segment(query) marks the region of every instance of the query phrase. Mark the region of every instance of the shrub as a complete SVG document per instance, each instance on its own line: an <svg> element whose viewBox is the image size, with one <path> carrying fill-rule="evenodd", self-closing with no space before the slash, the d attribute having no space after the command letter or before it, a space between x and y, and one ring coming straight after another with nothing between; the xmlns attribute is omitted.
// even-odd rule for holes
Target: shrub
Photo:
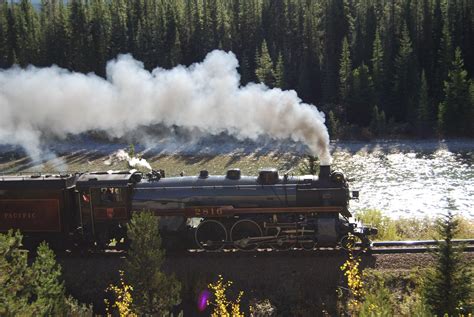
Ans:
<svg viewBox="0 0 474 317"><path fill-rule="evenodd" d="M269 299L257 300L259 299L253 299L251 301L249 309L251 317L268 317L275 316L277 311L275 306L273 305Z"/></svg>
<svg viewBox="0 0 474 317"><path fill-rule="evenodd" d="M432 316L426 304L423 299L420 295L418 291L411 292L413 293L402 296L400 302L398 306L398 311L396 315L404 316L417 317L421 317Z"/></svg>
<svg viewBox="0 0 474 317"><path fill-rule="evenodd" d="M242 290L238 294L237 298L233 301L227 298L227 294L228 288L232 285L232 281L224 282L223 277L219 274L218 280L214 283L208 285L214 296L214 302L207 303L215 307L211 315L213 317L242 317L245 315L241 312L240 305L240 301L243 294Z"/></svg>
<svg viewBox="0 0 474 317"><path fill-rule="evenodd" d="M120 317L133 317L138 316L132 311L131 307L133 303L133 299L131 293L133 289L130 285L126 284L124 280L124 272L120 270L120 281L119 285L115 285L111 284L107 289L108 292L111 292L114 298L114 302L110 303L108 299L104 300L106 307L106 315L111 316L113 310L116 309Z"/></svg>
<svg viewBox="0 0 474 317"><path fill-rule="evenodd" d="M382 280L370 286L365 295L363 300L360 305L358 313L360 317L371 316L376 316L380 317L385 316L389 317L394 315L394 310L391 293L389 289L385 285Z"/></svg>
<svg viewBox="0 0 474 317"><path fill-rule="evenodd" d="M340 269L344 272L345 278L346 276L349 293L348 307L349 311L358 311L360 306L361 302L365 295L365 291L363 279L363 274L360 268L361 257L355 257L352 251L350 251L348 260L342 265Z"/></svg>
<svg viewBox="0 0 474 317"><path fill-rule="evenodd" d="M396 224L393 220L386 216L382 215L381 211L373 209L369 209L358 212L356 215L357 218L361 220L365 224L369 224L377 228L379 232L374 237L375 240L400 240L401 237L398 235L397 230Z"/></svg>
<svg viewBox="0 0 474 317"><path fill-rule="evenodd" d="M367 287L367 294L362 302L360 316L396 316L419 317L432 316L420 294L420 273L418 268L410 272L403 272L396 270L391 271L389 270L380 271L375 269L366 269L364 272L364 282Z"/></svg>
<svg viewBox="0 0 474 317"><path fill-rule="evenodd" d="M315 175L320 172L319 171L319 161L317 157L309 155L308 157L304 159L298 168L298 171L300 175Z"/></svg>
<svg viewBox="0 0 474 317"><path fill-rule="evenodd" d="M437 227L437 223L428 217L424 218L405 218L393 219L384 215L380 210L370 209L365 209L356 213L355 216L365 224L370 224L374 226L378 229L378 234L373 238L376 240L391 240L395 241L400 240L415 240L438 239L442 237ZM454 217L458 224L457 229L453 237L457 239L470 238L474 237L474 221L458 216Z"/></svg>

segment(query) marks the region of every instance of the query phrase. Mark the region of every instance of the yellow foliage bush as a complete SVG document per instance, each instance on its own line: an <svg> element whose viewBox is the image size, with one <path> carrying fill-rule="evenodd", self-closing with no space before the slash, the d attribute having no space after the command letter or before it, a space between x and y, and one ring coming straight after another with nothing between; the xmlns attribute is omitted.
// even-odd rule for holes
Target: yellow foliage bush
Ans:
<svg viewBox="0 0 474 317"><path fill-rule="evenodd" d="M138 316L132 311L131 307L133 302L133 300L131 293L133 289L131 285L127 285L124 280L124 272L120 270L120 284L116 285L110 284L106 291L111 292L116 300L111 304L106 298L104 301L106 305L106 316L112 316L115 309L117 309L120 316L123 317L131 317Z"/></svg>
<svg viewBox="0 0 474 317"><path fill-rule="evenodd" d="M361 257L355 257L352 251L350 251L348 259L346 261L340 268L347 280L349 295L348 307L349 311L357 311L361 304L361 302L364 297L366 293L365 291L363 278L364 274L360 269Z"/></svg>
<svg viewBox="0 0 474 317"><path fill-rule="evenodd" d="M215 283L211 283L208 285L209 289L213 292L215 302L208 302L208 305L213 305L214 309L210 316L215 317L243 317L244 315L240 308L240 302L243 295L243 291L240 291L235 301L228 299L226 292L234 282L230 281L224 282L223 276L219 275L218 279Z"/></svg>

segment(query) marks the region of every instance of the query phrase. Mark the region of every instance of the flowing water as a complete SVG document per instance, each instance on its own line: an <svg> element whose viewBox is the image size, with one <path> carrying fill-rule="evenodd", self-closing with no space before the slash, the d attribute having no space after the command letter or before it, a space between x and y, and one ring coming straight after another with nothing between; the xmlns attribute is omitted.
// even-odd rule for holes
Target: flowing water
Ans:
<svg viewBox="0 0 474 317"><path fill-rule="evenodd" d="M355 211L366 208L380 209L384 214L393 218L404 217L428 217L444 214L449 210L468 218L474 219L474 142L470 140L440 142L436 141L404 141L399 142L395 141L385 141L369 143L337 143L333 145L334 168L342 170L348 177L354 179L351 183L351 189L360 190L360 201L351 201L351 208Z"/></svg>

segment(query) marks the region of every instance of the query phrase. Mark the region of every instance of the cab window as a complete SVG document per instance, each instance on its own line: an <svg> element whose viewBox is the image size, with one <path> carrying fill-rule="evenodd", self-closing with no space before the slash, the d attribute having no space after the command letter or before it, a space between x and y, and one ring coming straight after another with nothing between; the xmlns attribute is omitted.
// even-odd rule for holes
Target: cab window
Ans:
<svg viewBox="0 0 474 317"><path fill-rule="evenodd" d="M110 187L104 187L102 188L96 188L93 192L94 200L96 203L96 205L113 205L118 203L119 204L123 202L123 200L124 188Z"/></svg>

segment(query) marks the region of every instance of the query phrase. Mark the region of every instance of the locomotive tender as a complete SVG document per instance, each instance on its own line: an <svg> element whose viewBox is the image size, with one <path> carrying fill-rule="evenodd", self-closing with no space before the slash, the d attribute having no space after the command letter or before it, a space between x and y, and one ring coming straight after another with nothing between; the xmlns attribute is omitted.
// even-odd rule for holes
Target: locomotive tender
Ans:
<svg viewBox="0 0 474 317"><path fill-rule="evenodd" d="M215 251L229 247L245 250L252 250L258 247L269 247L280 250L296 247L312 250L315 246L347 246L355 235L365 244L370 244L369 236L376 233L376 229L349 222L349 199L358 197L358 192L350 192L347 181L342 173L330 171L330 166L321 166L319 176L280 176L275 169L261 170L258 176L242 176L239 169L230 169L224 176L212 176L202 170L198 176L174 177L165 178L163 171L157 171L144 175L136 171L118 172L102 172L56 175L10 175L0 176L0 232L12 229L20 229L24 235L56 242L86 242L104 245L113 238L119 240L125 236L125 226L133 212L150 211L160 218L160 228L164 243L169 246L174 243L188 247L186 240L188 236L193 235L194 246L207 250Z"/></svg>

